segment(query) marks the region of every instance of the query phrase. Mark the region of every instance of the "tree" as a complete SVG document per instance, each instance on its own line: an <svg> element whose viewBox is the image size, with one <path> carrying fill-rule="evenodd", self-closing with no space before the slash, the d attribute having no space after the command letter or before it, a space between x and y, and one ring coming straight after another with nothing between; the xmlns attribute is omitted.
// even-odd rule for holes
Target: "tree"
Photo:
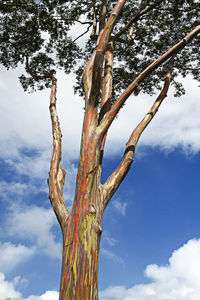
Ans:
<svg viewBox="0 0 200 300"><path fill-rule="evenodd" d="M130 169L132 164L136 146L140 137L146 126L150 123L167 94L170 83L174 84L177 97L184 93L184 89L177 80L177 76L191 74L195 80L199 80L199 40L197 36L200 31L200 26L198 22L198 3L194 0L127 1L123 0L113 1L97 1L34 0L1 0L0 5L1 12L0 59L1 63L7 68L14 68L21 64L25 67L26 75L19 77L25 91L51 87L50 106L49 106L52 123L53 151L48 181L49 189L49 197L63 234L63 255L60 290L60 299L98 299L98 260L102 230L101 225L104 211L109 202ZM57 86L56 69L61 68L67 73L71 72L76 63L77 84L74 90L84 96L85 105L79 164L74 201L70 212L66 207L63 197L63 189L66 173L61 164L61 156L62 136L56 109L56 90ZM103 184L101 181L103 154L107 133L113 121L128 98L133 93L138 94L142 91L152 95L158 90L160 91L152 107L131 134L126 146L122 159L119 165ZM83 52L78 44L79 37L71 38L73 27L76 23L87 28L81 35L91 31L87 36L85 48Z"/></svg>

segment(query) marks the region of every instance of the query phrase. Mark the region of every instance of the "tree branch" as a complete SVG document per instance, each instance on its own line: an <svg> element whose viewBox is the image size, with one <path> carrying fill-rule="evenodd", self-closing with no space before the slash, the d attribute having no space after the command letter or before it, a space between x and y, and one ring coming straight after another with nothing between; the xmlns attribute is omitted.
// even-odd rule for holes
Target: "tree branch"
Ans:
<svg viewBox="0 0 200 300"><path fill-rule="evenodd" d="M134 24L143 16L158 6L163 2L164 2L164 0L160 0L158 1L152 5L140 11L118 32L113 38L113 40L116 40L125 32Z"/></svg>
<svg viewBox="0 0 200 300"><path fill-rule="evenodd" d="M114 45L113 47L113 42L110 42L107 48L105 55L105 70L104 77L102 85L101 105L101 109L99 115L99 121L101 120L105 113L109 111L110 110L112 94L112 89L113 69L113 59L114 59L113 55L113 51ZM106 140L106 134L105 134L102 141L101 140L100 157L99 171L98 169L99 174L99 178L101 178L102 163L103 157L104 148Z"/></svg>
<svg viewBox="0 0 200 300"><path fill-rule="evenodd" d="M96 0L94 0L93 3L93 11L94 15L93 20L93 25L92 32L90 36L92 38L96 33L97 25L97 21L96 6Z"/></svg>
<svg viewBox="0 0 200 300"><path fill-rule="evenodd" d="M106 19L107 5L107 0L102 0L101 11L100 9L99 20L99 36L100 36L105 26Z"/></svg>
<svg viewBox="0 0 200 300"><path fill-rule="evenodd" d="M173 58L172 58L169 65L165 80L164 86L161 92L154 103L150 110L143 119L133 131L126 145L126 149L125 150L124 155L118 167L117 168L102 186L103 194L103 203L105 209L112 196L115 192L125 177L129 170L132 164L136 146L139 139L142 133L147 126L151 121L158 110L159 107L167 95L168 89L170 84L172 67L173 67Z"/></svg>
<svg viewBox="0 0 200 300"><path fill-rule="evenodd" d="M87 33L92 25L93 24L89 24L89 25L86 30L87 31L85 31L72 41L72 42L76 42L76 41Z"/></svg>
<svg viewBox="0 0 200 300"><path fill-rule="evenodd" d="M99 121L102 119L106 112L108 112L110 108L111 102L112 92L113 66L113 58L114 60L113 53L113 49L114 47L113 42L110 42L107 48L105 55L105 71L102 85L101 104L101 109L99 115Z"/></svg>
<svg viewBox="0 0 200 300"><path fill-rule="evenodd" d="M125 1L126 0L118 0L114 8L102 33L99 38L96 49L94 51L83 73L83 81L85 93L86 103L86 108L88 103L88 102L92 101L96 106L98 103L97 98L98 98L100 90L101 84L101 79L102 67L104 58L104 54L109 40L117 19L124 5Z"/></svg>
<svg viewBox="0 0 200 300"><path fill-rule="evenodd" d="M49 197L53 208L62 229L65 222L69 215L69 213L65 205L63 197L63 188L66 172L61 166L61 141L62 135L58 118L56 108L56 95L57 81L55 77L52 77L52 86L50 100L50 104L49 108L50 112L52 126L53 144L53 150L48 181L49 189Z"/></svg>
<svg viewBox="0 0 200 300"><path fill-rule="evenodd" d="M162 55L150 65L131 83L117 100L111 108L110 111L105 114L100 123L98 130L100 135L105 134L122 106L135 89L139 84L142 81L146 78L155 70L166 61L184 48L200 31L200 25L198 25L188 35Z"/></svg>

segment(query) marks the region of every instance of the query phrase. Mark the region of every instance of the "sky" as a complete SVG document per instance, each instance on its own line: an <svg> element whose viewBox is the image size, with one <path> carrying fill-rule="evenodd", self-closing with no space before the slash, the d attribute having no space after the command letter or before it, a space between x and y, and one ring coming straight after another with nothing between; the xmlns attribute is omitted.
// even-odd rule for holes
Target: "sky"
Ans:
<svg viewBox="0 0 200 300"><path fill-rule="evenodd" d="M189 77L182 81L186 89L186 95L179 99L173 97L171 88L159 111L140 139L131 170L106 209L103 221L103 231L101 243L99 270L99 284L100 300L200 300L200 220L199 216L200 204L199 166L200 162L200 103L198 85ZM0 300L58 300L58 296L61 262L61 232L48 198L47 178L50 164L52 140L49 112L49 90L30 94L24 93L17 78L22 70L7 71L1 67L0 76L1 106L0 111L1 128L0 133L0 285ZM67 172L64 191L64 196L67 207L71 206L73 200L74 186L78 164L81 128L83 117L83 100L73 93L74 75L67 76L60 72L58 76L58 109L63 137L63 166ZM131 96L111 128L108 137L103 164L103 179L104 181L119 163L131 132L148 111L156 97L141 95L137 97Z"/></svg>

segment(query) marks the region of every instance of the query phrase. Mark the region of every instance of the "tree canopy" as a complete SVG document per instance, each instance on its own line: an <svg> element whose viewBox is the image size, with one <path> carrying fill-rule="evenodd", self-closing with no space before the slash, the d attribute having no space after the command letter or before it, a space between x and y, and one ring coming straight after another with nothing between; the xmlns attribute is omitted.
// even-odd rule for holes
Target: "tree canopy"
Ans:
<svg viewBox="0 0 200 300"><path fill-rule="evenodd" d="M61 69L67 73L76 72L77 78L75 89L83 96L83 91L81 83L81 78L84 67L96 46L97 38L112 10L115 1L97 1L35 0L0 0L0 7L1 18L0 23L0 63L8 69L16 67L22 63L25 67L25 73L20 78L23 88L30 91L50 86L51 81L47 75ZM178 0L142 1L128 0L118 18L110 39L115 45L115 58L113 72L113 102L116 95L129 84L132 80L161 55L185 36L199 23L199 2L194 0ZM175 87L175 93L178 97L185 91L178 79L178 74L184 76L191 74L198 82L200 78L200 60L199 53L200 41L197 36L192 42L176 55L172 75L172 83ZM153 72L150 77L142 82L135 89L133 93L137 94L141 91L150 94L160 87L160 83L166 70L164 64ZM85 46L79 44L79 37L85 34ZM82 33L74 38L74 30L77 26Z"/></svg>

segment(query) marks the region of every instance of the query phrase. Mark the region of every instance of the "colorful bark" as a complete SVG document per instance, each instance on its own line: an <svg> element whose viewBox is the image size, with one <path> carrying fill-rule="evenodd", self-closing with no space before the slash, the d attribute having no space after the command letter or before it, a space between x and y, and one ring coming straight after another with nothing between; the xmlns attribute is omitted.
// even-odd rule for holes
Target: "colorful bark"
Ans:
<svg viewBox="0 0 200 300"><path fill-rule="evenodd" d="M85 112L83 124L79 164L76 182L75 198L70 214L65 205L63 197L63 188L65 177L65 172L61 166L61 140L62 136L56 109L56 79L51 76L52 82L52 88L50 100L50 111L52 124L53 144L53 151L48 181L49 185L49 196L51 203L62 229L63 239L63 253L60 292L60 300L98 300L98 265L101 235L102 231L101 227L104 210L110 200L129 170L132 164L136 145L143 131L150 122L167 94L170 82L170 78L172 67L171 62L166 76L164 88L145 117L133 131L128 142L121 162L117 168L109 177L105 183L101 185L101 173L103 153L107 132L117 113L139 83L167 60L182 49L200 30L200 26L197 26L193 31L177 44L159 58L139 75L127 88L113 105L111 105L112 90L113 60L114 43L111 34L117 19L123 7L125 0L121 1L119 0L115 6L111 15L104 27L106 7L106 1L102 1L102 8L97 46L92 55L83 73L83 78L85 93ZM139 14L123 28L123 32L126 30L143 15L164 1L158 1L153 5ZM103 75L103 65L105 70Z"/></svg>
<svg viewBox="0 0 200 300"><path fill-rule="evenodd" d="M96 220L96 212L94 208L88 206L85 210L85 215L81 215L81 206L77 205L75 216L71 216L66 224L63 236L63 255L62 268L60 292L60 300L77 299L91 299L98 300L98 265L101 231L97 225Z"/></svg>
<svg viewBox="0 0 200 300"><path fill-rule="evenodd" d="M97 171L99 162L99 157L100 153L98 150L100 144L95 136L95 130L90 128L91 130L87 135L83 134L79 168L77 178L75 198L70 215L63 232L63 239L64 243L63 248L63 253L62 274L60 292L60 299L98 299L98 262L100 245L101 231L102 233L101 225L103 214L103 209L100 188L100 178ZM89 128L87 122L91 122L89 117L85 119L83 131Z"/></svg>
<svg viewBox="0 0 200 300"><path fill-rule="evenodd" d="M52 125L53 145L53 151L50 169L48 181L49 189L49 197L53 208L59 222L62 228L68 217L69 213L65 205L63 197L63 187L66 173L64 169L62 169L61 164L61 141L62 135L58 118L56 110L56 95L57 81L55 77L52 77L52 86L50 100L50 104L49 108L50 112Z"/></svg>

